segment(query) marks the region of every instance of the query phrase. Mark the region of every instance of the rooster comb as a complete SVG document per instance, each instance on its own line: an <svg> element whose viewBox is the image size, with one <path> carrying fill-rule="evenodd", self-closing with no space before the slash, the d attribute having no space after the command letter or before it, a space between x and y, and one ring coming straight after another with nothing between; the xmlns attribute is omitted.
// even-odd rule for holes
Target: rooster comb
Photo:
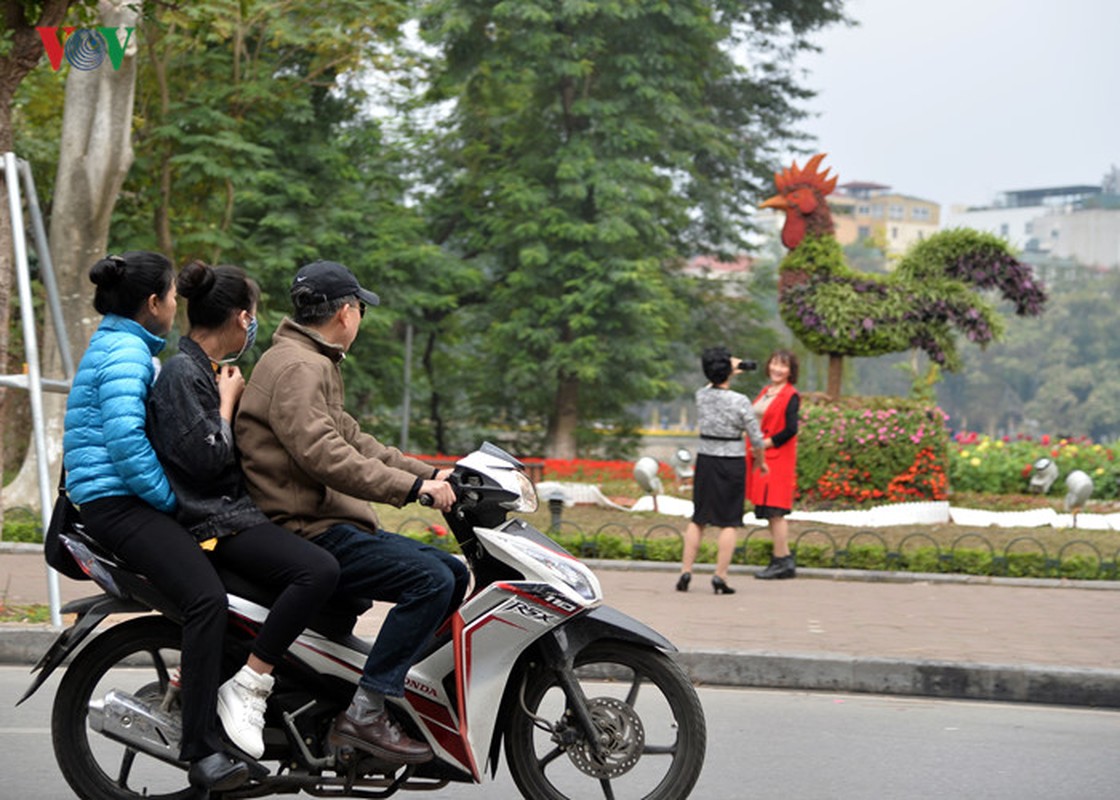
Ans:
<svg viewBox="0 0 1120 800"><path fill-rule="evenodd" d="M828 168L821 172L817 171L826 154L820 153L811 158L803 168L798 167L797 162L793 162L792 166L775 174L775 183L779 192L783 194L797 187L804 186L817 190L823 196L830 194L836 187L838 176L828 177Z"/></svg>

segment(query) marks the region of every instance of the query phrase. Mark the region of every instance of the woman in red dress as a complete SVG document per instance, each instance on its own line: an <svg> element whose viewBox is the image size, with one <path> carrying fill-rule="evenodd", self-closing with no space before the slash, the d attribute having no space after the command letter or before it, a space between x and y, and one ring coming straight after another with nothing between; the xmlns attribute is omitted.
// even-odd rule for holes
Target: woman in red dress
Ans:
<svg viewBox="0 0 1120 800"><path fill-rule="evenodd" d="M791 511L796 478L797 439L800 398L795 386L798 376L798 360L792 352L780 349L769 357L765 368L771 383L761 391L753 404L764 437L766 473L753 469L753 453L747 453L747 497L753 505L756 517L767 520L773 540L773 553L770 564L754 576L761 579L794 578L796 573L794 558L790 551L788 522L785 517Z"/></svg>

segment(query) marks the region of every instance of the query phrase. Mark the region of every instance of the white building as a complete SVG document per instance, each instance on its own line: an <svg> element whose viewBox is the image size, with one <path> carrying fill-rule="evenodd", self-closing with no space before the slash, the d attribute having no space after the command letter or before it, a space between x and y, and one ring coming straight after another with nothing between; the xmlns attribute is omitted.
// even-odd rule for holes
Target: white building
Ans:
<svg viewBox="0 0 1120 800"><path fill-rule="evenodd" d="M1005 239L1012 246L1025 254L1042 253L1061 258L1072 258L1084 265L1106 268L1120 268L1120 198L1104 191L1104 187L1111 187L1110 179L1115 173L1114 169L1101 186L1079 185L1004 192L994 205L989 207L952 207L944 219L944 228L967 227L992 233Z"/></svg>

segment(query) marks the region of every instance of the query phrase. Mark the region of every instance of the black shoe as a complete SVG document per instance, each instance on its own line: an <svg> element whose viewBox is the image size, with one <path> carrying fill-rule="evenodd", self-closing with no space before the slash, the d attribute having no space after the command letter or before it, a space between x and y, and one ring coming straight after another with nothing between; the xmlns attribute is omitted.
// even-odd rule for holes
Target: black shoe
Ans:
<svg viewBox="0 0 1120 800"><path fill-rule="evenodd" d="M192 763L188 771L189 784L197 788L222 792L234 789L244 784L249 779L249 770L246 764L224 752L217 752Z"/></svg>
<svg viewBox="0 0 1120 800"><path fill-rule="evenodd" d="M329 745L336 749L347 745L370 753L387 761L398 764L418 764L431 760L435 754L426 742L411 739L384 710L364 725L350 720L343 711L337 716L328 738Z"/></svg>
<svg viewBox="0 0 1120 800"><path fill-rule="evenodd" d="M764 580L777 579L787 579L796 577L796 572L794 556L792 554L784 557L772 557L769 565L763 570L755 574L755 578Z"/></svg>
<svg viewBox="0 0 1120 800"><path fill-rule="evenodd" d="M676 585L676 591L686 592L688 591L691 578L691 572L685 572L680 575Z"/></svg>
<svg viewBox="0 0 1120 800"><path fill-rule="evenodd" d="M713 576L711 581L714 594L734 594L735 590L726 583L723 579L718 576Z"/></svg>

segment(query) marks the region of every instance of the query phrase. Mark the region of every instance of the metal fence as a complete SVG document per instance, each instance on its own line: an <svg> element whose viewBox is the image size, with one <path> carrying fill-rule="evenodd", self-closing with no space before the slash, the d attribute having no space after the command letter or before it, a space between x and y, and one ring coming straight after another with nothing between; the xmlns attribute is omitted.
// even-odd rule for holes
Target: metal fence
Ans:
<svg viewBox="0 0 1120 800"><path fill-rule="evenodd" d="M1043 577L1061 577L1076 567L1079 577L1117 580L1120 549L1106 554L1095 542L1082 538L1064 542L1056 552L1051 552L1041 540L1031 536L1017 536L999 548L980 531L967 531L957 536L947 548L929 534L919 532L907 534L892 546L881 533L864 528L843 536L818 528L809 528L799 533L791 543L791 551L797 554L799 550L811 557L812 565L839 568L864 568L869 558L880 560L886 569L904 571L906 566L918 560L931 563L935 572L1006 576L1014 574L1013 561L1028 558ZM642 528L611 521L590 532L572 521L561 521L547 532L568 541L575 539L574 552L582 558L620 557L635 560L648 560L654 543L667 540L678 559L683 543L683 530L671 524L659 523ZM765 525L747 528L735 547L732 563L747 564L749 552L768 553L769 532ZM429 520L414 517L404 521L397 530L408 535L424 534L435 527ZM987 564L977 564L976 553L987 554Z"/></svg>

